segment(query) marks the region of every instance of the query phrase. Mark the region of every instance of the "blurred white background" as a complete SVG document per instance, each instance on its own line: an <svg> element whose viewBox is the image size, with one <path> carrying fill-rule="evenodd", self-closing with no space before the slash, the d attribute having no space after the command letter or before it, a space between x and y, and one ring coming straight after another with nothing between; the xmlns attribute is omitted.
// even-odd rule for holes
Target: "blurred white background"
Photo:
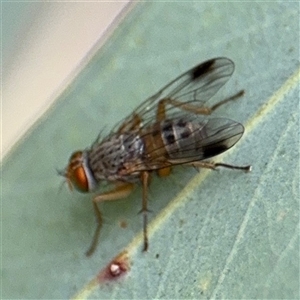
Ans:
<svg viewBox="0 0 300 300"><path fill-rule="evenodd" d="M2 81L1 110L2 118L1 161L11 148L50 106L59 94L82 68L89 58L103 43L109 35L131 8L133 4L129 0L120 2L2 2L2 50Z"/></svg>

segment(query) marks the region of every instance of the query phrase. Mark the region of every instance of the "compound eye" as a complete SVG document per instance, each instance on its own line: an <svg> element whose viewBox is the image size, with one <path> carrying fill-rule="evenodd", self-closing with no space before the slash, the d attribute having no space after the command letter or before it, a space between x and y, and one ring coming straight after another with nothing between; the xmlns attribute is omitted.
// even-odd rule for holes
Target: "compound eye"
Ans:
<svg viewBox="0 0 300 300"><path fill-rule="evenodd" d="M72 186L74 186L78 191L83 192L89 192L89 184L88 179L83 161L83 155L82 151L77 151L72 154L69 161L68 171L67 172L66 177L68 181L69 186L72 190Z"/></svg>
<svg viewBox="0 0 300 300"><path fill-rule="evenodd" d="M70 181L71 181L75 188L81 192L88 192L89 190L89 186L88 181L85 170L83 166L80 166L78 167L72 171L72 173L70 177Z"/></svg>

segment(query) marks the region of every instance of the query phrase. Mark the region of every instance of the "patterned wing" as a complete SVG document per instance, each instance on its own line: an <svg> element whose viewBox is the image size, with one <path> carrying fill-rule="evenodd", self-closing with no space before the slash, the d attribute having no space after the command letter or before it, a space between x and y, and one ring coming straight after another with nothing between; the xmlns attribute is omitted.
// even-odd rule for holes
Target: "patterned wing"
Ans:
<svg viewBox="0 0 300 300"><path fill-rule="evenodd" d="M122 132L134 130L142 126L144 122L156 121L155 117L158 103L163 99L173 99L182 102L182 103L191 102L196 106L201 107L224 85L231 76L234 70L234 64L229 58L219 57L204 62L184 73L172 81L155 94L142 103L128 116L115 126L113 132L122 131ZM167 108L166 113L167 117L174 114L175 107L171 106Z"/></svg>
<svg viewBox="0 0 300 300"><path fill-rule="evenodd" d="M140 136L144 141L149 140L153 146L148 147L142 161L133 161L129 163L131 171L154 170L174 165L187 164L207 159L220 154L226 151L236 144L243 135L244 129L242 124L226 118L203 118L203 116L182 114L182 116L155 123L152 127L146 126L140 130L145 133ZM163 143L156 143L153 139L155 136L162 139Z"/></svg>

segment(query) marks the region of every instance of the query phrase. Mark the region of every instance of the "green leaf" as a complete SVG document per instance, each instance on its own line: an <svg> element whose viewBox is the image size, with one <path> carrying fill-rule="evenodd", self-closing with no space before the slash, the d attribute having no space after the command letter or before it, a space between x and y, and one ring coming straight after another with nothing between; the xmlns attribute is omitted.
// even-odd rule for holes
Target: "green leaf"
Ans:
<svg viewBox="0 0 300 300"><path fill-rule="evenodd" d="M147 299L254 298L299 299L299 3L227 2L158 2L138 4L131 12L104 46L96 54L71 85L59 98L55 105L6 158L2 167L2 298L48 298ZM142 254L142 220L138 212L141 207L141 188L136 189L128 199L103 204L102 209L105 220L98 249L90 259L83 256L91 240L95 224L91 202L92 195L84 195L61 188L62 179L56 175L56 168L64 168L72 151L88 147L105 126L104 134L145 98L151 95L170 80L201 61L218 56L227 56L236 63L234 76L218 94L215 102L242 89L246 91L244 98L220 108L217 113L245 124L246 133L234 148L216 159L238 165L252 164L254 170L249 173L221 169L217 172L179 167L168 178L153 178L150 190L149 236L150 250ZM129 275L110 285L98 284L93 280L101 269L126 247L132 265ZM121 221L126 221L127 228L120 228Z"/></svg>

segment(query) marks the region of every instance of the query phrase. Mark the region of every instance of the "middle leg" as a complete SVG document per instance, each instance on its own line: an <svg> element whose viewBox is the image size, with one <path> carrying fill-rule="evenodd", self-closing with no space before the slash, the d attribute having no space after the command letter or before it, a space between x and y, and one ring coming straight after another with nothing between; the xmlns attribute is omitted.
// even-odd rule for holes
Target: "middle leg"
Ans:
<svg viewBox="0 0 300 300"><path fill-rule="evenodd" d="M142 208L141 212L143 215L143 226L144 244L143 251L147 251L149 245L148 240L148 235L147 226L148 220L147 216L148 210L148 188L150 179L150 175L149 172L144 171L141 178L143 191L142 200Z"/></svg>

